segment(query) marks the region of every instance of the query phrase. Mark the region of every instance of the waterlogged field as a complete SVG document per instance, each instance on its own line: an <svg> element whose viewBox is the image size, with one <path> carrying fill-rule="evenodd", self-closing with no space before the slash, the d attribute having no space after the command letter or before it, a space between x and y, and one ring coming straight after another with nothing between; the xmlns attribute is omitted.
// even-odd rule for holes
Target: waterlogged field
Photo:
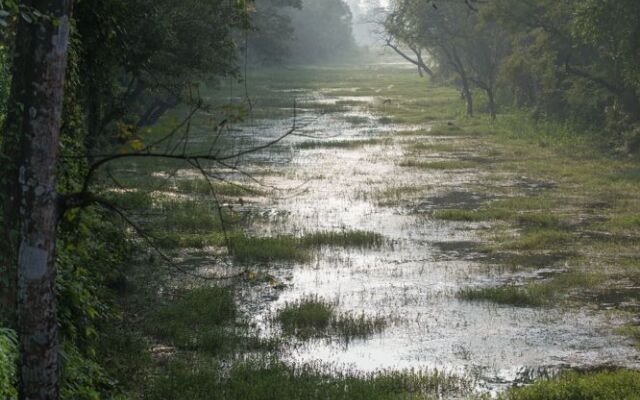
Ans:
<svg viewBox="0 0 640 400"><path fill-rule="evenodd" d="M569 398L551 385L585 395L618 386L616 397L635 392L640 374L615 368L640 368L640 354L633 345L640 335L636 320L640 298L639 173L633 161L593 154L594 143L547 125L535 128L523 116L503 115L494 124L483 118L461 118L463 105L456 90L429 84L410 69L392 63L354 67L306 68L249 74L248 84L205 93L206 100L240 104L250 97L252 110L241 122L231 123L215 143L230 154L266 145L295 127L291 134L271 146L229 161L200 167L218 179L208 183L197 168L166 162L123 161L113 173L123 184L136 190L113 193L129 206L147 209L144 219L162 251L172 257L175 268L159 275L141 296L148 302L144 327L153 351L147 364L153 378L143 385L147 398L235 398L239 399L336 398L468 398L491 396L519 399ZM213 117L197 116L187 145L193 152L211 145ZM592 374L574 373L518 391L507 389L569 370L596 371Z"/></svg>

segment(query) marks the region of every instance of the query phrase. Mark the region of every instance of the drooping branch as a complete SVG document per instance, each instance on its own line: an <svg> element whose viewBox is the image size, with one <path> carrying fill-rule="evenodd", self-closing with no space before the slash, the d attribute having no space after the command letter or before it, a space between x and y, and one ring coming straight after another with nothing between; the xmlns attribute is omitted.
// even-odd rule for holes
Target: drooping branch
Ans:
<svg viewBox="0 0 640 400"><path fill-rule="evenodd" d="M412 58L400 49L400 47L394 44L391 39L386 39L386 45L395 51L399 55L411 63L417 66L422 77L422 71L426 72L429 76L433 78L434 74L430 67L425 64L421 56L420 52L417 48L409 46L416 56L416 60Z"/></svg>

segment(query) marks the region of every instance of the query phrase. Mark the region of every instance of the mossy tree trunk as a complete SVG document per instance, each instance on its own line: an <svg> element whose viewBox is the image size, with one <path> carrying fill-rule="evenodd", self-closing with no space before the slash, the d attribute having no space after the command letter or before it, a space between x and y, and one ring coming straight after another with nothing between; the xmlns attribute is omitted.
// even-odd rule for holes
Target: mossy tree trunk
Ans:
<svg viewBox="0 0 640 400"><path fill-rule="evenodd" d="M68 52L72 0L32 0L24 2L27 18L21 18L16 37L18 54L13 74L14 78L9 104L11 112L9 131L4 133L10 137L12 169L6 186L20 189L7 199L5 210L19 211L11 217L14 228L19 227L19 247L17 258L17 312L21 351L20 368L20 399L57 399L59 395L59 354L55 281L55 249L58 218L58 197L56 191L56 169Z"/></svg>

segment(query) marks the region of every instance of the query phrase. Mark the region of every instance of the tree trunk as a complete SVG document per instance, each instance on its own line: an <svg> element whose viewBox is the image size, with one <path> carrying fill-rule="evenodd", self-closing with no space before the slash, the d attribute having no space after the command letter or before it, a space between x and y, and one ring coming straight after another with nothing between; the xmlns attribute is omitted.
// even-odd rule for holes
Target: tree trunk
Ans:
<svg viewBox="0 0 640 400"><path fill-rule="evenodd" d="M468 117L473 117L474 113L473 106L473 100L471 91L468 79L462 71L460 74L462 85L462 92L464 96L466 103L466 112Z"/></svg>
<svg viewBox="0 0 640 400"><path fill-rule="evenodd" d="M497 116L497 112L493 89L489 88L488 88L484 91L486 91L488 99L488 103L490 115L492 120L495 120Z"/></svg>
<svg viewBox="0 0 640 400"><path fill-rule="evenodd" d="M27 75L22 73L26 68L28 56L25 50L30 47L31 37L18 34L15 40L15 47L13 64L12 68L11 99L8 103L7 115L1 132L2 138L0 152L0 159L2 167L2 173L0 177L0 194L2 202L2 223L0 227L2 234L0 238L0 291L2 303L2 313L0 322L15 327L15 317L17 278L17 264L19 241L19 223L20 189L18 182L23 140L21 103L18 99L25 95L27 88ZM26 25L21 19L21 25ZM18 29L25 29L20 25Z"/></svg>
<svg viewBox="0 0 640 400"><path fill-rule="evenodd" d="M59 373L58 336L55 288L55 254L57 215L56 168L68 51L68 45L72 0L32 0L25 2L28 11L37 10L44 16L31 23L21 21L16 38L18 44L28 43L28 47L19 47L21 62L14 74L17 83L13 86L9 102L10 109L16 110L16 123L21 144L19 176L17 185L20 189L20 205L19 209L20 241L18 256L18 278L17 311L21 350L20 369L20 399L57 399L59 395Z"/></svg>

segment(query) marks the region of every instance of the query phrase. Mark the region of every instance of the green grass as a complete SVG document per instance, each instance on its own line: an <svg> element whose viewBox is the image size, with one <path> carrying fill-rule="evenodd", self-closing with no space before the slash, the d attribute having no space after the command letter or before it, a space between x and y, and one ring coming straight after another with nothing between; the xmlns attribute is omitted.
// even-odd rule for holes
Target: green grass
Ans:
<svg viewBox="0 0 640 400"><path fill-rule="evenodd" d="M452 375L438 372L402 371L369 374L347 373L320 366L288 366L276 360L253 360L235 363L228 371L222 371L217 360L207 360L181 359L172 362L163 372L155 376L144 398L152 400L160 400L181 398L196 400L222 399L263 400L419 400L434 399L444 394L469 394L472 386L470 382Z"/></svg>
<svg viewBox="0 0 640 400"><path fill-rule="evenodd" d="M331 246L336 246L360 248L367 248L380 247L384 242L383 236L374 232L358 230L346 230L344 231L334 232L328 231L311 233L303 236L300 240L303 245L308 247Z"/></svg>
<svg viewBox="0 0 640 400"><path fill-rule="evenodd" d="M457 160L458 161L424 161L408 160L406 161L401 161L398 165L402 167L407 167L420 169L425 170L452 170L467 169L474 168L475 164L470 162Z"/></svg>
<svg viewBox="0 0 640 400"><path fill-rule="evenodd" d="M209 202L190 200L177 200L174 199L160 202L154 208L161 216L151 221L155 229L164 232L197 233L210 233L216 231L221 231L223 224L220 219L218 211L213 204ZM224 223L228 227L237 221L238 216L224 209L223 214Z"/></svg>
<svg viewBox="0 0 640 400"><path fill-rule="evenodd" d="M625 325L617 328L615 331L618 334L629 338L634 341L636 348L640 348L640 325L632 325L628 324L630 325Z"/></svg>
<svg viewBox="0 0 640 400"><path fill-rule="evenodd" d="M309 260L310 256L309 252L301 245L300 240L293 236L284 235L272 237L251 237L242 235L238 235L231 238L229 251L237 262L242 263L256 262L254 263L268 263L277 261L296 262L304 262Z"/></svg>
<svg viewBox="0 0 640 400"><path fill-rule="evenodd" d="M480 288L468 288L462 289L457 293L457 297L463 300L470 301L483 301L492 302L498 304L522 307L539 307L548 304L554 294L553 289L550 285L532 283L525 286L520 286L510 285L494 287Z"/></svg>
<svg viewBox="0 0 640 400"><path fill-rule="evenodd" d="M371 317L364 314L355 315L350 313L348 314L338 314L331 322L332 330L336 332L347 341L355 339L365 339L372 335L372 334L382 332L387 327L388 323L387 319L380 317Z"/></svg>
<svg viewBox="0 0 640 400"><path fill-rule="evenodd" d="M154 337L164 343L185 350L198 350L210 352L218 352L231 342L236 340L233 330L233 322L237 316L237 312L232 290L228 288L214 287L203 287L189 290L176 298L169 299L154 311L147 322L147 330Z"/></svg>
<svg viewBox="0 0 640 400"><path fill-rule="evenodd" d="M566 251L566 246L571 244L575 239L574 233L554 228L536 228L522 233L518 238L513 241L506 243L502 246L506 249L515 250L539 250L554 249L560 247Z"/></svg>
<svg viewBox="0 0 640 400"><path fill-rule="evenodd" d="M208 181L204 179L186 179L178 181L176 185L179 192L186 194L195 194L205 196L210 196L212 189L215 196L237 197L262 195L264 191L252 187L248 187L240 184L236 184L228 182Z"/></svg>
<svg viewBox="0 0 640 400"><path fill-rule="evenodd" d="M8 399L17 398L17 361L19 357L18 346L18 340L17 335L14 331L7 328L0 328L0 397Z"/></svg>
<svg viewBox="0 0 640 400"><path fill-rule="evenodd" d="M299 237L288 235L281 235L273 237L253 237L242 235L232 236L230 252L238 262L243 263L252 262L265 263L278 261L301 262L308 261L311 257L311 250L323 246L335 246L361 248L380 247L383 243L383 237L373 232L355 230L351 231L327 232L312 233Z"/></svg>
<svg viewBox="0 0 640 400"><path fill-rule="evenodd" d="M205 233L189 233L165 232L155 236L157 245L164 249L172 250L192 248L197 249L202 249L209 246L222 247L226 244L223 232Z"/></svg>
<svg viewBox="0 0 640 400"><path fill-rule="evenodd" d="M511 216L511 213L507 211L498 209L494 210L489 209L479 210L453 209L436 210L433 214L433 217L438 219L451 221L474 222L498 220L505 219Z"/></svg>
<svg viewBox="0 0 640 400"><path fill-rule="evenodd" d="M347 341L359 338L366 338L375 333L383 331L387 325L386 319L379 317L370 317L364 314L356 315L349 313L338 313L334 304L316 296L309 296L292 303L287 303L283 309L279 311L276 318L286 335L293 335L301 338L322 337L332 335L337 335Z"/></svg>
<svg viewBox="0 0 640 400"><path fill-rule="evenodd" d="M293 303L286 304L284 308L279 311L276 318L285 333L302 337L318 336L325 333L335 315L335 306L332 304L316 296L306 297Z"/></svg>
<svg viewBox="0 0 640 400"><path fill-rule="evenodd" d="M446 153L454 152L463 150L462 144L453 142L448 142L428 143L416 141L407 145L407 149L413 152L421 153L425 152Z"/></svg>
<svg viewBox="0 0 640 400"><path fill-rule="evenodd" d="M371 138L369 139L339 140L341 141L334 140L320 141L318 140L301 142L296 147L300 149L354 149L366 146L381 145L391 143L389 138Z"/></svg>
<svg viewBox="0 0 640 400"><path fill-rule="evenodd" d="M396 187L392 187L374 192L372 196L378 206L396 206L414 198L425 190L425 187L413 186L400 186Z"/></svg>
<svg viewBox="0 0 640 400"><path fill-rule="evenodd" d="M607 281L607 276L600 271L586 271L570 270L553 274L549 279L542 281L529 282L520 286L509 284L495 287L473 288L466 288L459 291L457 297L464 300L473 301L485 301L499 304L523 307L538 307L556 304L563 300L572 301L583 301L586 295L597 292Z"/></svg>
<svg viewBox="0 0 640 400"><path fill-rule="evenodd" d="M558 377L550 379L541 380L529 386L510 390L499 398L503 400L636 400L640 399L640 372L628 370L609 371L586 373L570 372L562 374Z"/></svg>

